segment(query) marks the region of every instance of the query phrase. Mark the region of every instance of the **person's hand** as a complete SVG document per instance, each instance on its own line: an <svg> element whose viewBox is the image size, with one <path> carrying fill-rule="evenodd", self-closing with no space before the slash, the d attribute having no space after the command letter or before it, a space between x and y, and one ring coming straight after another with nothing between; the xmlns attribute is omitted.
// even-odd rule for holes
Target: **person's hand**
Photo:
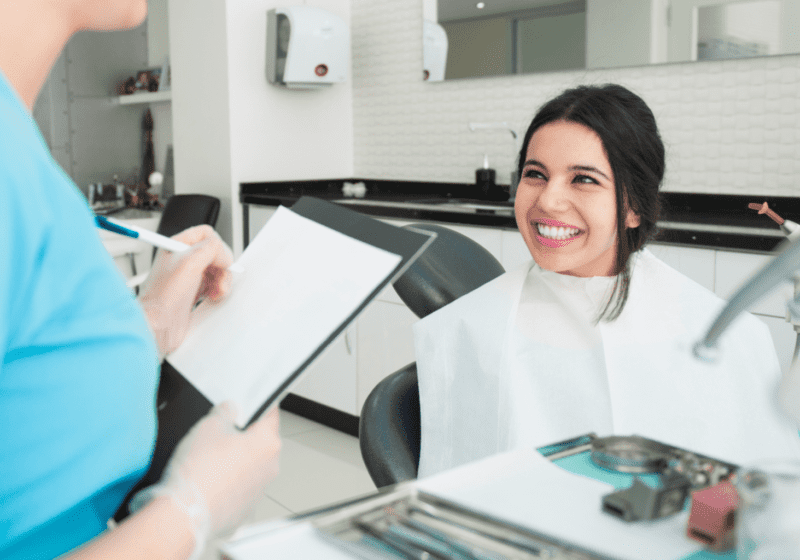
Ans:
<svg viewBox="0 0 800 560"><path fill-rule="evenodd" d="M194 558L200 555L205 542L211 538L225 535L241 523L252 510L257 500L263 496L263 488L278 474L280 443L278 409L274 408L242 432L234 426L235 410L231 404L225 403L211 410L208 415L199 421L181 441L170 459L160 482L139 492L130 503L130 512L135 512L156 497L167 496L186 512L193 522L196 542Z"/></svg>
<svg viewBox="0 0 800 560"><path fill-rule="evenodd" d="M198 300L206 298L217 301L224 297L229 289L231 272L226 269L233 263L233 257L230 249L210 226L204 225L187 229L172 238L192 246L184 253L174 253L160 249L147 278L140 290L139 301L143 308L155 336L162 357L173 351L182 343L188 329L191 313Z"/></svg>

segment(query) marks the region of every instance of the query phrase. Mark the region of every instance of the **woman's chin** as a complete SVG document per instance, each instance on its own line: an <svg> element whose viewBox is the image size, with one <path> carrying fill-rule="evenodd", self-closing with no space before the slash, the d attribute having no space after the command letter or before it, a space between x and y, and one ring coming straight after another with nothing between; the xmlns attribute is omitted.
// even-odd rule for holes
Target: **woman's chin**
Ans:
<svg viewBox="0 0 800 560"><path fill-rule="evenodd" d="M146 0L139 0L131 3L124 12L118 13L113 13L113 7L109 6L108 10L104 13L96 16L90 25L86 26L87 29L97 31L109 31L131 29L137 27L143 23L146 19L148 11Z"/></svg>

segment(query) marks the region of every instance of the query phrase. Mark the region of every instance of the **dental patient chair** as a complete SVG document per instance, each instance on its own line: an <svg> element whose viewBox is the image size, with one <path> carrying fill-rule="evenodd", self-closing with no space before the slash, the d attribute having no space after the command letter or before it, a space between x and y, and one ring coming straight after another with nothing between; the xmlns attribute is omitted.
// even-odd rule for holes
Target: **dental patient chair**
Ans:
<svg viewBox="0 0 800 560"><path fill-rule="evenodd" d="M359 441L362 456L370 476L378 488L417 478L420 449L420 415L416 363L412 363L383 379L368 396L361 411L359 426ZM479 244L464 235L439 225L431 224L411 224L404 227L434 231L437 237L422 256L394 283L394 288L402 300L418 317L422 318L504 273L503 267L492 254Z"/></svg>

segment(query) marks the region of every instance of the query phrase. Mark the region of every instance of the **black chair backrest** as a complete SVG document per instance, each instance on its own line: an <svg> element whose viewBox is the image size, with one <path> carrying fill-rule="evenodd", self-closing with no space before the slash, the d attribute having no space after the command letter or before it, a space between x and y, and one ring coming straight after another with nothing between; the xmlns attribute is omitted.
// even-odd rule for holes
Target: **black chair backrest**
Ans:
<svg viewBox="0 0 800 560"><path fill-rule="evenodd" d="M394 288L402 300L418 317L422 318L481 286L504 273L504 269L499 261L484 247L467 236L441 225L440 224L410 224L403 227L433 231L438 235L428 248L394 284Z"/></svg>
<svg viewBox="0 0 800 560"><path fill-rule="evenodd" d="M412 363L382 380L370 393L362 408L359 425L359 438L362 457L373 481L378 488L416 478L420 451L420 410L416 363ZM504 273L503 267L491 253L475 241L446 227L433 224L412 224L404 227L428 230L437 233L437 237L422 256L393 285L400 297L417 316L424 317Z"/></svg>
<svg viewBox="0 0 800 560"><path fill-rule="evenodd" d="M217 197L199 194L177 194L170 197L166 203L157 230L159 234L170 237L190 227L206 224L215 227L219 215L220 207L220 201ZM156 250L154 248L153 257L155 257Z"/></svg>
<svg viewBox="0 0 800 560"><path fill-rule="evenodd" d="M420 410L416 363L412 363L404 368L386 377L370 393L362 408L359 425L359 442L363 460L370 476L378 488L416 478L420 449Z"/></svg>

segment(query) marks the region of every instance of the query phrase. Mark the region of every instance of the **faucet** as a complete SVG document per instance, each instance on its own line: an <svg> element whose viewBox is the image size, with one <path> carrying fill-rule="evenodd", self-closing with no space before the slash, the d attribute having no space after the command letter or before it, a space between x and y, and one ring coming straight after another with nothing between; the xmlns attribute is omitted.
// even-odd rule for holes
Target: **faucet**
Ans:
<svg viewBox="0 0 800 560"><path fill-rule="evenodd" d="M506 130L510 133L514 141L514 147L516 151L516 141L518 137L517 133L507 122L503 121L504 122L489 122L485 123L477 122L470 122L469 127L470 131L474 132L478 130ZM512 170L510 176L510 196L509 201L514 202L516 191L519 178L516 169L514 169L512 163Z"/></svg>
<svg viewBox="0 0 800 560"><path fill-rule="evenodd" d="M507 122L503 122L481 123L472 122L468 124L470 129L473 132L480 129L498 129L505 130L509 131L514 139L516 140L518 135L515 130L513 130Z"/></svg>

